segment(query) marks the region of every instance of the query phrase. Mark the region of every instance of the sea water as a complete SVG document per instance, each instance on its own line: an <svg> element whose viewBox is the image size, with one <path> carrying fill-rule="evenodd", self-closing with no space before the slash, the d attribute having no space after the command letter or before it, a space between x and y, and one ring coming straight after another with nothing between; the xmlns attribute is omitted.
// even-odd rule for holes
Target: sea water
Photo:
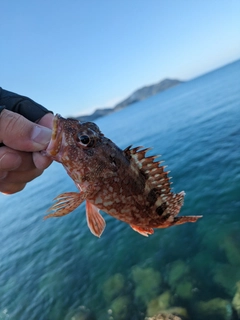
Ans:
<svg viewBox="0 0 240 320"><path fill-rule="evenodd" d="M155 233L147 238L133 231L130 226L103 213L107 226L100 239L92 235L87 226L84 204L66 217L42 221L55 196L63 192L76 191L76 187L60 164L54 163L42 176L28 184L22 192L9 196L0 195L0 319L24 320L29 319L45 320L80 319L144 319L146 315L166 309L180 307L183 316L186 311L190 319L237 319L236 311L232 305L240 275L240 96L240 60L224 67L156 95L96 121L103 133L120 147L137 146L154 147L150 154L160 154L171 172L173 192L186 191L185 203L181 210L180 215L204 215L194 224L190 223L165 229L155 229ZM161 308L157 302L167 296Z"/></svg>

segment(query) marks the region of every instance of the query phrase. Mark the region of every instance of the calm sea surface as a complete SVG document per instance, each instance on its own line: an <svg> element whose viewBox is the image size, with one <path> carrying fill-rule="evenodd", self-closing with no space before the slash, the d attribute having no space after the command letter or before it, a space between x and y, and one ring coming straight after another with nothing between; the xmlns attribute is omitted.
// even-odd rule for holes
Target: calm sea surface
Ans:
<svg viewBox="0 0 240 320"><path fill-rule="evenodd" d="M145 315L161 310L156 298L164 294L169 296L164 308L182 307L191 319L238 319L232 303L240 276L240 80L240 60L220 69L178 86L96 121L104 134L122 148L141 145L154 148L149 154L161 154L171 173L174 192L186 191L185 203L180 215L204 215L198 222L155 231L154 235L147 238L135 232L126 224L103 213L107 226L100 240L92 235L87 227L84 204L66 217L42 221L46 211L52 204L52 199L61 193L77 189L60 164L55 163L39 178L30 183L23 192L10 196L0 196L0 319L29 320L95 319L99 320L110 319L144 319ZM208 315L210 309L216 310Z"/></svg>

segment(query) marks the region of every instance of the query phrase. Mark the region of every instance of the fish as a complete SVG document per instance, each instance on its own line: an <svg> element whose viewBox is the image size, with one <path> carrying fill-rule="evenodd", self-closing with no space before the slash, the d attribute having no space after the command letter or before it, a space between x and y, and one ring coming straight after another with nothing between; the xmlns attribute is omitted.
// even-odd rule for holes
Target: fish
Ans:
<svg viewBox="0 0 240 320"><path fill-rule="evenodd" d="M49 209L45 219L65 216L86 201L86 219L90 230L95 236L100 237L104 231L106 223L100 212L100 210L119 220L129 224L132 229L144 236L152 235L156 228L165 228L190 222L195 222L203 216L177 216L183 204L185 194L184 191L176 194L172 192L170 178L161 161L157 160L158 156L147 156L146 153L151 149L140 146L136 147L129 146L123 150L103 134L94 122L83 122L70 118L65 119L58 114L54 116L51 141L45 151L45 155L62 164L80 192L65 192L54 198L55 202Z"/></svg>

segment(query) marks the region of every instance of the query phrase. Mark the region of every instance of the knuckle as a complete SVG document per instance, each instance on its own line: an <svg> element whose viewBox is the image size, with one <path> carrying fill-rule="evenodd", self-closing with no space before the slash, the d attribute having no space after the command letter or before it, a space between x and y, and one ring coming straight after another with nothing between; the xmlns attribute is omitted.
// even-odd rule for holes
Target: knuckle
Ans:
<svg viewBox="0 0 240 320"><path fill-rule="evenodd" d="M22 139L29 134L29 130L30 130L29 126L28 126L25 118L19 114L12 112L8 110L3 110L0 115L0 140L7 145L14 145L16 141L16 140L20 140Z"/></svg>
<svg viewBox="0 0 240 320"><path fill-rule="evenodd" d="M1 124L1 128L5 129L3 130L6 131L11 132L19 121L19 120L21 116L18 114L7 110L3 110L1 113L0 118Z"/></svg>

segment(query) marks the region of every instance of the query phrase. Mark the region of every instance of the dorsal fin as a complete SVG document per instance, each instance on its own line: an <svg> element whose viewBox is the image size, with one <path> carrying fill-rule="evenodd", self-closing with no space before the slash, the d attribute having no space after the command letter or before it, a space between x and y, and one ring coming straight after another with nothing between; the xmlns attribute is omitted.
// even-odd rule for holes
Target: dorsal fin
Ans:
<svg viewBox="0 0 240 320"><path fill-rule="evenodd" d="M137 167L142 173L148 181L150 187L160 189L162 194L167 194L171 191L170 184L170 179L168 176L169 171L163 171L167 167L160 164L164 161L155 161L156 157L157 158L161 156L151 156L147 157L146 154L151 148L136 147L131 149L131 145L123 151L125 155L130 161L135 163Z"/></svg>

